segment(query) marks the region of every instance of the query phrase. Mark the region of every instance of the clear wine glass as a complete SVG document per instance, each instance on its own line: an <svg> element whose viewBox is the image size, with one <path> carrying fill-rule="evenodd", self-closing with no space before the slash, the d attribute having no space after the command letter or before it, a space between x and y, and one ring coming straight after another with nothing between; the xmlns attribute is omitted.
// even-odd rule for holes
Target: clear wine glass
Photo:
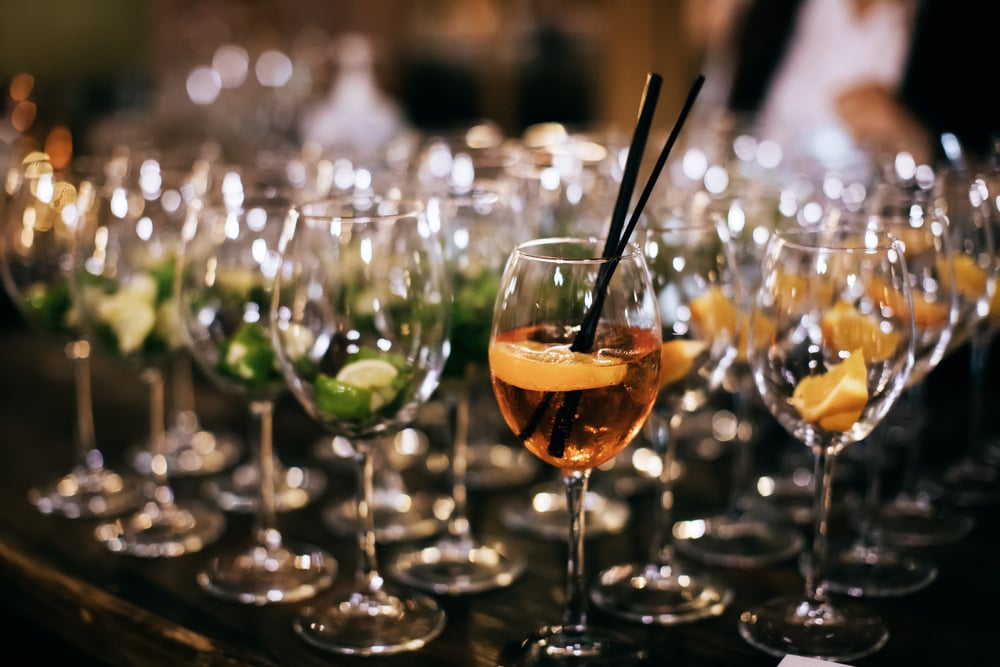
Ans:
<svg viewBox="0 0 1000 667"><path fill-rule="evenodd" d="M951 257L947 218L937 212L910 205L907 197L901 202L887 194L876 192L873 198L873 213L844 214L837 223L885 231L893 235L903 248L913 305L914 325L914 362L903 398L908 394L919 396L922 382L945 356L958 315L953 267L947 259ZM930 584L937 576L937 567L927 559L897 550L884 541L880 527L882 465L886 434L884 428L878 428L867 439L868 481L859 536L849 548L833 555L826 573L826 584L831 590L856 596L888 596L912 593ZM918 428L913 435L919 440L922 430Z"/></svg>
<svg viewBox="0 0 1000 667"><path fill-rule="evenodd" d="M982 371L980 351L984 349L984 343L979 338L988 320L990 301L994 292L997 267L994 231L988 218L972 206L969 175L965 172L955 173L949 168L933 171L927 168L913 180L895 184L891 191L911 217L919 215L925 218L941 215L947 220L947 255L942 261L941 277L952 280L957 302L957 316L945 355L969 344L973 387ZM975 517L957 507L938 502L938 490L925 488L931 479L925 471L923 444L915 438L906 448L899 491L881 506L877 519L879 530L885 542L903 547L924 546L954 543L965 537L975 525ZM907 393L919 412L922 405L921 384L915 384ZM976 397L973 393L970 408L970 420L975 421ZM916 430L923 431L918 416Z"/></svg>
<svg viewBox="0 0 1000 667"><path fill-rule="evenodd" d="M73 368L76 416L74 436L75 465L67 474L29 489L28 499L40 512L74 518L99 518L122 514L136 508L142 500L141 481L134 475L122 475L105 466L104 456L97 444L91 395L90 345L74 316L73 273L75 264L76 234L79 221L78 199L92 197L90 187L54 171L47 154L31 152L21 163L10 168L0 208L3 213L0 266L4 287L29 324L44 332L54 340L63 342L65 355Z"/></svg>
<svg viewBox="0 0 1000 667"><path fill-rule="evenodd" d="M480 386L488 381L488 354L491 317L503 266L512 248L525 237L522 221L510 208L506 193L501 190L477 190L432 198L428 206L439 209L445 258L452 284L451 345L440 389L446 403L453 406L455 414L451 456L452 494L455 504L446 535L428 546L408 549L399 554L390 566L391 574L408 585L440 594L474 593L509 585L523 572L526 562L523 556L498 539L485 543L473 535L467 508L467 469L473 397Z"/></svg>
<svg viewBox="0 0 1000 667"><path fill-rule="evenodd" d="M647 561L616 564L600 572L591 590L591 599L602 610L627 619L649 624L675 624L720 615L732 599L733 591L709 574L683 567L674 557L673 477L670 473L676 454L676 432L685 416L705 406L712 391L718 388L736 354L737 324L734 304L740 301L740 284L728 234L714 217L696 215L691 211L670 211L648 217L640 238L659 305L663 339L658 399L647 424L651 442L664 462L654 498L654 518Z"/></svg>
<svg viewBox="0 0 1000 667"><path fill-rule="evenodd" d="M592 470L617 454L638 434L656 399L659 375L661 338L657 303L642 252L633 244L623 244L606 256L602 252L603 242L591 239L553 238L524 242L514 250L505 268L497 298L490 341L489 362L493 388L505 420L531 453L561 471L568 510L568 560L565 608L561 623L544 626L502 652L501 664L555 664L622 665L646 655L627 636L588 624L583 560L584 524L583 504Z"/></svg>
<svg viewBox="0 0 1000 667"><path fill-rule="evenodd" d="M275 400L286 388L272 348L269 316L272 288L279 261L278 247L283 225L291 209L291 202L277 198L266 200L246 199L239 208L205 206L189 221L179 255L177 297L191 354L205 373L225 392L239 396L248 402L249 414L260 430L256 441L259 485L251 547L243 550L214 557L197 575L197 581L207 592L222 598L255 605L303 600L332 585L337 563L328 553L310 545L292 547L287 545L277 524L277 485L274 462L273 420Z"/></svg>
<svg viewBox="0 0 1000 667"><path fill-rule="evenodd" d="M197 160L191 170L196 196L194 211L207 207L235 210L242 210L245 201L281 197L295 202L313 192L313 179L298 180L295 176L279 169ZM258 448L251 447L248 459L227 473L210 477L201 486L201 494L225 511L256 514L259 509L261 478ZM274 451L272 455L274 462L273 476L276 481L275 492L278 512L284 512L302 508L317 499L327 488L327 476L319 467L300 465L285 465L279 452Z"/></svg>
<svg viewBox="0 0 1000 667"><path fill-rule="evenodd" d="M95 534L110 550L144 557L171 557L196 552L220 537L226 522L221 512L197 501L177 501L168 479L166 456L164 370L182 343L178 309L174 295L176 254L184 217L171 215L174 207L160 205L167 191L159 163L151 159L131 168L126 155L117 155L109 161L103 175L95 180L96 197L86 211L80 237L79 262L76 273L80 318L92 338L135 370L149 391L149 441L154 453L150 468L152 489L145 504L134 513L97 526Z"/></svg>
<svg viewBox="0 0 1000 667"><path fill-rule="evenodd" d="M986 430L985 398L991 346L1000 327L1000 291L996 284L1000 265L1000 152L999 146L981 173L953 169L942 173L943 180L949 184L950 196L943 199L949 204L948 213L960 241L964 238L965 247L979 251L957 259L955 265L958 289L962 300L977 303L976 315L964 321L970 356L970 379L967 441L962 455L941 473L919 481L920 489L934 498L951 504L966 507L980 507L995 504L1000 498L1000 452ZM941 542L934 534L920 536L912 531L901 538L922 543Z"/></svg>
<svg viewBox="0 0 1000 667"><path fill-rule="evenodd" d="M737 294L739 301L715 299L714 314L736 333L732 341L737 349L722 381L722 388L732 395L736 427L734 439L732 487L725 510L714 516L689 520L678 526L675 544L677 552L708 564L726 567L751 568L787 560L801 551L805 542L799 527L776 520L760 507L762 501L755 488L755 449L760 436L759 401L748 362L746 346L751 294L759 283L762 252L776 226L777 201L746 186L743 195L713 200L702 190L693 196L691 206L692 214L708 219L717 216L731 247L741 288Z"/></svg>
<svg viewBox="0 0 1000 667"><path fill-rule="evenodd" d="M271 313L275 347L282 371L294 396L318 423L352 443L359 468L359 553L356 576L345 586L336 586L332 595L302 610L294 624L295 633L315 647L342 654L388 654L420 648L439 634L445 624L445 613L430 596L393 593L377 568L373 500L373 444L376 439L396 431L411 420L437 387L447 353L450 294L441 248L418 203L379 197L332 200L298 207L286 228L282 264L277 277Z"/></svg>
<svg viewBox="0 0 1000 667"><path fill-rule="evenodd" d="M738 626L741 636L750 644L773 655L791 654L834 660L855 660L881 649L889 637L882 619L856 602L833 600L824 584L832 481L837 456L848 446L869 436L895 403L907 383L913 363L913 317L903 249L889 234L876 230L851 230L824 224L812 229L779 230L774 234L765 253L762 280L753 302L748 340L749 360L762 401L785 429L813 451L815 458L815 532L805 572L805 593L776 598L742 611Z"/></svg>

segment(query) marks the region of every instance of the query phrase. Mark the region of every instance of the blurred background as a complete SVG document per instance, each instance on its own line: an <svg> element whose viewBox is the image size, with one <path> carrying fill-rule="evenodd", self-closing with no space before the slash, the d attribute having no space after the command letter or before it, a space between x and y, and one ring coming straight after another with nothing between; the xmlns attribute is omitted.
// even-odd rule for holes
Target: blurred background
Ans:
<svg viewBox="0 0 1000 667"><path fill-rule="evenodd" d="M682 0L370 0L96 0L84 3L67 0L0 1L0 82L4 88L0 141L10 144L17 133L29 133L57 159L69 137L80 152L100 150L112 132L119 138L126 130L154 132L156 141L194 141L209 133L216 138L263 143L300 139L313 111L331 103L338 82L349 72L370 71L377 94L355 103L367 105L369 130L391 133L403 125L417 130L441 129L489 118L514 137L534 122L559 121L575 127L617 126L631 130L646 72L659 71L665 78L660 108L677 110L702 60ZM661 124L670 121L675 113L660 112ZM700 4L702 9L724 3L714 0Z"/></svg>

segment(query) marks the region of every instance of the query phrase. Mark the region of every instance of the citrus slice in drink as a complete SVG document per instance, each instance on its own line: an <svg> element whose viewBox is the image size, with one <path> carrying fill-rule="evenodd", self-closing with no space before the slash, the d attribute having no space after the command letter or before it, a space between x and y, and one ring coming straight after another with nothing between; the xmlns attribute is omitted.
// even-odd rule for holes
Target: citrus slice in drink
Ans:
<svg viewBox="0 0 1000 667"><path fill-rule="evenodd" d="M882 331L874 321L860 312L851 304L841 300L823 315L820 326L828 345L841 350L861 349L865 358L874 361L886 359L891 355L899 342L899 334L894 331Z"/></svg>
<svg viewBox="0 0 1000 667"><path fill-rule="evenodd" d="M914 324L921 329L929 329L944 325L948 320L950 313L949 305L941 302L928 300L933 295L914 290L912 298ZM890 289L883 281L874 280L869 284L868 293L874 299L887 302L896 310L901 312L905 310L906 306L898 292Z"/></svg>
<svg viewBox="0 0 1000 667"><path fill-rule="evenodd" d="M378 359L362 359L343 366L337 374L336 379L346 384L361 388L381 388L391 385L398 374L397 370L391 363Z"/></svg>
<svg viewBox="0 0 1000 667"><path fill-rule="evenodd" d="M659 388L661 389L682 379L687 376L696 358L705 350L706 346L704 342L696 340L678 339L663 343L661 347L661 360L659 382Z"/></svg>
<svg viewBox="0 0 1000 667"><path fill-rule="evenodd" d="M846 360L839 364L829 365L826 373L805 377L795 387L790 401L805 421L830 432L843 432L848 430L857 422L868 400L867 373L863 352L859 347Z"/></svg>
<svg viewBox="0 0 1000 667"><path fill-rule="evenodd" d="M394 398L398 391L394 384L399 373L396 367L386 361L378 359L361 359L344 365L334 378L320 373L315 382L315 400L318 407L325 412L342 419L360 421L370 418L376 411Z"/></svg>
<svg viewBox="0 0 1000 667"><path fill-rule="evenodd" d="M737 324L737 309L732 299L726 296L719 287L714 286L692 299L689 304L692 322L703 331L724 331L735 332Z"/></svg>
<svg viewBox="0 0 1000 667"><path fill-rule="evenodd" d="M599 388L619 384L624 381L628 370L627 364L623 359L571 351L567 345L547 345L534 341L496 342L491 346L489 354L490 367L493 375L504 383L531 391L563 392Z"/></svg>
<svg viewBox="0 0 1000 667"><path fill-rule="evenodd" d="M966 255L955 255L952 260L955 282L955 288L960 296L970 299L978 299L984 296L986 292L988 277L986 271L976 263L974 259ZM950 274L947 269L941 273L946 276Z"/></svg>

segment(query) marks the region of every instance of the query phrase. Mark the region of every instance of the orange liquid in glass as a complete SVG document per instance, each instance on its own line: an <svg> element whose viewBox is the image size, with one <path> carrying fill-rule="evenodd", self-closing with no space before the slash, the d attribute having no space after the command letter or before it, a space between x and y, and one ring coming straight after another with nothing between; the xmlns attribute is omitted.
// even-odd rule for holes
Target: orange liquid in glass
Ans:
<svg viewBox="0 0 1000 667"><path fill-rule="evenodd" d="M490 347L490 363L493 388L501 411L508 425L534 455L564 471L593 468L612 458L632 440L646 419L657 395L660 351L660 343L649 330L623 327L599 331L593 348L597 353L574 353L568 349L571 342L544 327L524 327L500 334Z"/></svg>

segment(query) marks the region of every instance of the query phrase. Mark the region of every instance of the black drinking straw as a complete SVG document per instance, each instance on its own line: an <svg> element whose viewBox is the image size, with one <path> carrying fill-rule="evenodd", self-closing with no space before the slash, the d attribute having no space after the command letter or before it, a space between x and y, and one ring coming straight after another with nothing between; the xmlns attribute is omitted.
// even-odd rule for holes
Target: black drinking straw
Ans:
<svg viewBox="0 0 1000 667"><path fill-rule="evenodd" d="M649 176L623 233L621 228L624 223L626 210L634 188L638 167L649 130L661 80L659 75L652 73L648 77L636 130L631 147L603 255L609 261L602 266L595 284L593 301L570 348L574 351L590 351L594 342L597 326L610 280L626 247L672 148L705 80L703 75L698 75L693 82L683 106ZM548 450L550 456L561 459L581 395L581 391L570 391L566 396L556 415ZM551 400L552 395L548 393L520 435L524 438L533 431ZM637 149L637 153L633 162L633 154Z"/></svg>

